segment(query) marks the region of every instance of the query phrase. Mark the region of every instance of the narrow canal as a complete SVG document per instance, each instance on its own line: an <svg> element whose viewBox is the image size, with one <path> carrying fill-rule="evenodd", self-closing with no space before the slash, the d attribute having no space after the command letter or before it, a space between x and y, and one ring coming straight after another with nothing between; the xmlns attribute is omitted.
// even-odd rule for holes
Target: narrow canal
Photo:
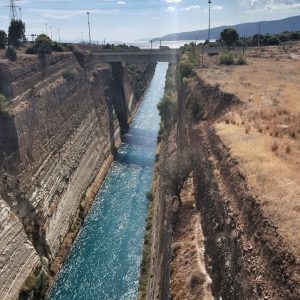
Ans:
<svg viewBox="0 0 300 300"><path fill-rule="evenodd" d="M147 91L129 131L123 138L123 143L120 148L115 160L103 185L99 192L88 216L63 267L49 296L49 300L130 300L137 299L140 263L142 256L144 229L147 212L147 204L146 193L151 189L152 173L155 157L155 152L160 120L156 106L163 95L164 89L166 72L168 67L168 63L159 63L152 81Z"/></svg>

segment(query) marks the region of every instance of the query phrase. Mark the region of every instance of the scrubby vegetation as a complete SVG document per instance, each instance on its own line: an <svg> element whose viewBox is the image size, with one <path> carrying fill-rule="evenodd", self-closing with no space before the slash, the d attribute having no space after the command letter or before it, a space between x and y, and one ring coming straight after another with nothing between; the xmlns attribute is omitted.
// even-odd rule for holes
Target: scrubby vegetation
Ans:
<svg viewBox="0 0 300 300"><path fill-rule="evenodd" d="M69 82L74 80L76 76L74 72L66 71L68 72L64 72L63 74L63 78L67 81Z"/></svg>
<svg viewBox="0 0 300 300"><path fill-rule="evenodd" d="M5 57L11 61L16 61L17 57L17 54L14 48L12 47L8 47L5 53Z"/></svg>
<svg viewBox="0 0 300 300"><path fill-rule="evenodd" d="M195 166L195 162L193 153L187 149L183 150L177 151L176 155L173 159L169 159L166 163L161 171L161 175L165 178L166 182L166 186L169 191L173 196L177 197L179 203L179 207L183 206L182 205L180 194L185 182L193 170Z"/></svg>
<svg viewBox="0 0 300 300"><path fill-rule="evenodd" d="M148 207L148 214L146 222L146 226L144 238L144 242L143 255L140 268L141 269L141 273L139 287L142 298L143 299L145 299L146 295L146 291L147 283L149 275L150 268L151 250L152 242L151 244L152 229L154 210L154 199L155 195L151 192L147 192L146 196L149 202Z"/></svg>
<svg viewBox="0 0 300 300"><path fill-rule="evenodd" d="M73 49L72 45L67 45L67 47L64 46L58 43L51 40L47 35L43 34L40 34L36 39L34 45L33 45L26 49L26 53L29 54L36 54L43 55L50 54L53 52L68 52L73 50Z"/></svg>
<svg viewBox="0 0 300 300"><path fill-rule="evenodd" d="M225 52L220 55L220 64L227 65L245 65L246 63L246 59L245 55L241 54L235 54L232 52Z"/></svg>
<svg viewBox="0 0 300 300"><path fill-rule="evenodd" d="M0 93L0 114L4 112L6 112L7 107L6 98L3 94Z"/></svg>
<svg viewBox="0 0 300 300"><path fill-rule="evenodd" d="M179 78L182 83L184 79L185 78L189 77L191 73L193 68L198 64L199 60L199 46L193 43L192 43L185 45L183 48L183 54L178 66Z"/></svg>
<svg viewBox="0 0 300 300"><path fill-rule="evenodd" d="M2 30L0 30L0 49L5 49L7 44L8 39L7 36L6 32Z"/></svg>
<svg viewBox="0 0 300 300"><path fill-rule="evenodd" d="M141 48L134 46L129 46L125 44L116 45L107 43L103 47L103 49L108 50L129 50L127 49L133 50L137 50Z"/></svg>
<svg viewBox="0 0 300 300"><path fill-rule="evenodd" d="M187 106L188 110L193 120L193 121L197 121L202 117L204 112L203 107L200 103L199 99L195 97L191 96L187 99L186 108Z"/></svg>
<svg viewBox="0 0 300 300"><path fill-rule="evenodd" d="M174 66L170 66L166 78L165 92L163 97L159 103L158 106L159 113L161 117L161 121L160 136L164 134L169 132L171 128L177 120L177 100L176 77L176 67Z"/></svg>

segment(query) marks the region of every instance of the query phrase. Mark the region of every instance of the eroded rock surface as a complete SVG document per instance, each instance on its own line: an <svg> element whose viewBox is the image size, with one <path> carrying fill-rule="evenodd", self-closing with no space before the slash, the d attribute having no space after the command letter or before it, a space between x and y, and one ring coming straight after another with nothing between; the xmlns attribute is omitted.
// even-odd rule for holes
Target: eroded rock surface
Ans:
<svg viewBox="0 0 300 300"><path fill-rule="evenodd" d="M138 76L143 77L148 84L154 72L154 65L133 65L128 73L128 66L120 64L113 66L99 63L90 53L68 54L56 54L42 58L35 56L27 56L14 63L0 60L0 73L1 77L0 90L9 100L9 114L0 114L0 196L1 221L0 242L1 267L0 280L0 294L5 296L4 300L17 299L20 292L27 298L41 297L38 291L32 292L32 288L38 284L45 287L45 279L51 272L51 265L80 211L85 192L91 184L101 167L120 144L121 132L126 130L139 102L131 79L135 69L139 71ZM46 276L41 279L41 272ZM147 84L140 88L146 89Z"/></svg>

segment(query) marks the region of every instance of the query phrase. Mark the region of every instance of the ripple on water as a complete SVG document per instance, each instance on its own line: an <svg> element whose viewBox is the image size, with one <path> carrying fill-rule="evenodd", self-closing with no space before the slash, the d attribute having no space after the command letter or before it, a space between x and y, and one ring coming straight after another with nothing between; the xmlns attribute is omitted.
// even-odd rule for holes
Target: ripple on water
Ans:
<svg viewBox="0 0 300 300"><path fill-rule="evenodd" d="M123 143L100 191L82 228L49 296L50 300L127 300L136 299L138 286L140 260L141 262L145 220L147 212L147 200L144 194L151 189L152 172L155 156L156 141L159 128L160 119L156 107L158 102L163 95L166 73L168 65L164 63L159 63L152 81L147 91L129 131L123 138Z"/></svg>

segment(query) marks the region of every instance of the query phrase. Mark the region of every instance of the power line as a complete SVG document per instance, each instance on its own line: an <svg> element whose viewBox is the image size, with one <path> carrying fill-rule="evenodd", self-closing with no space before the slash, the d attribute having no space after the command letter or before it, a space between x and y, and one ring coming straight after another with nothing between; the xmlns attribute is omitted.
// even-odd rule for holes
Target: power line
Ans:
<svg viewBox="0 0 300 300"><path fill-rule="evenodd" d="M10 16L10 20L16 20L18 19L17 8L17 7L15 3L16 0L9 0Z"/></svg>

